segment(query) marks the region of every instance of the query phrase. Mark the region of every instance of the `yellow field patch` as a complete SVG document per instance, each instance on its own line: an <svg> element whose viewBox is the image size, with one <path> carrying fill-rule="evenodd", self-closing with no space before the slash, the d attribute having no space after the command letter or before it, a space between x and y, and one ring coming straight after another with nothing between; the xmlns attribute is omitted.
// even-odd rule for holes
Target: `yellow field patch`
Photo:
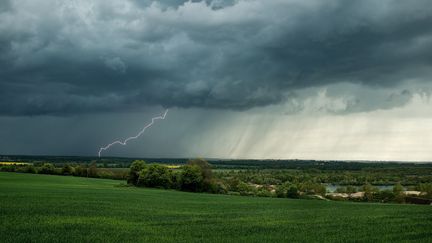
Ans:
<svg viewBox="0 0 432 243"><path fill-rule="evenodd" d="M22 162L12 162L0 161L0 165L30 165L30 163Z"/></svg>
<svg viewBox="0 0 432 243"><path fill-rule="evenodd" d="M177 169L181 167L180 165L169 165L165 166L168 167L170 169Z"/></svg>

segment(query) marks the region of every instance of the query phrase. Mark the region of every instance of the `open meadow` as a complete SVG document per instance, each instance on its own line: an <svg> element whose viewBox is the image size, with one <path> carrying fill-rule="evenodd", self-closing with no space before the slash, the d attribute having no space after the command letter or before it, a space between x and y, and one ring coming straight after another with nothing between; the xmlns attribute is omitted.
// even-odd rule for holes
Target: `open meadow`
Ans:
<svg viewBox="0 0 432 243"><path fill-rule="evenodd" d="M122 181L61 176L26 174L0 172L0 233L2 242L64 242L68 241L83 242L123 242L127 241L178 242L242 242L321 241L405 241L430 242L432 238L432 206L362 203L291 199L248 197L194 193L131 187L127 187Z"/></svg>

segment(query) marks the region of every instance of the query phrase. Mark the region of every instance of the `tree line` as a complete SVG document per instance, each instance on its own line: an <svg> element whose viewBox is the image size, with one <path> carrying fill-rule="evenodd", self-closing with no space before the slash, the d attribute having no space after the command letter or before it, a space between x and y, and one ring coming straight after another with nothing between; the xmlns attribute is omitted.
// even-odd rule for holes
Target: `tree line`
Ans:
<svg viewBox="0 0 432 243"><path fill-rule="evenodd" d="M108 169L102 168L98 168L96 163L92 162L94 163L88 164L64 164L60 167L55 166L53 163L38 163L34 165L32 164L18 164L4 165L0 166L0 171L11 172L26 173L39 174L60 175L71 176L88 177L95 178L114 179L123 180L127 179L127 171L116 171Z"/></svg>
<svg viewBox="0 0 432 243"><path fill-rule="evenodd" d="M399 170L380 170L351 172L347 171L336 173L332 171L321 171L316 169L300 170L224 170L214 173L210 164L202 159L192 159L182 166L175 169L159 164L149 164L142 160L133 161L128 171L124 170L117 171L110 169L98 168L96 163L86 164L63 164L60 168L51 163L47 163L16 165L4 165L0 167L0 171L61 175L127 180L128 184L132 186L170 189L193 192L204 192L248 196L291 198L325 198L336 200L347 200L377 202L393 202L400 203L409 202L408 197L403 193L405 189L421 191L420 197L432 200L432 185L428 174L418 173L415 178L414 174L410 174L410 179L406 179L406 172L398 174ZM363 193L361 197L340 197L327 193L325 185L327 181L338 182L342 185L337 188L336 193L350 195L359 191ZM368 181L378 182L383 181L399 181L420 182L413 185L403 185L399 182L395 183L392 190L380 190ZM339 182L352 182L345 185ZM358 184L364 182L363 186Z"/></svg>

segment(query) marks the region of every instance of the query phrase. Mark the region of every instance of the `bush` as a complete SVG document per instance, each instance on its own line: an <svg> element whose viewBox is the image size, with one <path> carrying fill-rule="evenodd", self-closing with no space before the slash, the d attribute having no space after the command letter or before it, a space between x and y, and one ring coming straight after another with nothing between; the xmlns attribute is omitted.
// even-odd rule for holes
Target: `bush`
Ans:
<svg viewBox="0 0 432 243"><path fill-rule="evenodd" d="M102 178L109 179L113 179L114 177L114 176L113 172L112 172L108 170L101 170L97 172L97 177Z"/></svg>
<svg viewBox="0 0 432 243"><path fill-rule="evenodd" d="M292 185L288 188L286 195L287 198L295 198L295 199L299 198L300 195L297 187L298 186Z"/></svg>
<svg viewBox="0 0 432 243"><path fill-rule="evenodd" d="M202 159L192 159L194 160L189 160L187 164L190 165L194 165L199 167L200 169L203 180L203 190L208 191L210 191L212 186L213 180L212 182L213 176L212 170L210 165L206 160Z"/></svg>
<svg viewBox="0 0 432 243"><path fill-rule="evenodd" d="M430 198L432 198L432 183L419 183L421 184L417 185L417 189L426 195L423 196Z"/></svg>
<svg viewBox="0 0 432 243"><path fill-rule="evenodd" d="M73 167L68 164L66 164L62 167L61 174L66 175L72 175L73 173Z"/></svg>
<svg viewBox="0 0 432 243"><path fill-rule="evenodd" d="M263 197L271 197L274 195L266 188L262 187L258 189L256 193L256 196Z"/></svg>
<svg viewBox="0 0 432 243"><path fill-rule="evenodd" d="M138 181L140 172L146 167L145 161L141 160L136 160L131 164L127 182L129 184L138 185Z"/></svg>
<svg viewBox="0 0 432 243"><path fill-rule="evenodd" d="M227 187L228 191L238 191L238 186L240 182L240 180L236 177L232 177L234 178L229 178L227 181Z"/></svg>
<svg viewBox="0 0 432 243"><path fill-rule="evenodd" d="M374 200L381 202L391 202L395 200L395 194L390 190L384 190L382 191L376 192L374 195Z"/></svg>
<svg viewBox="0 0 432 243"><path fill-rule="evenodd" d="M1 166L1 171L8 172L15 172L16 170L16 166L14 165L8 165L4 166Z"/></svg>
<svg viewBox="0 0 432 243"><path fill-rule="evenodd" d="M275 193L276 191L276 196L282 198L288 197L287 196L287 192L290 187L291 187L291 183L287 182L283 183L282 185L278 185L276 188Z"/></svg>
<svg viewBox="0 0 432 243"><path fill-rule="evenodd" d="M241 181L238 185L238 193L239 191L240 195L245 196L255 195L256 194L256 190L255 188L251 186L246 183L242 182Z"/></svg>
<svg viewBox="0 0 432 243"><path fill-rule="evenodd" d="M204 181L200 167L196 165L188 165L184 166L182 171L181 174L181 182L180 184L181 190L186 191L198 192L203 190L203 187Z"/></svg>
<svg viewBox="0 0 432 243"><path fill-rule="evenodd" d="M181 188L181 173L176 171L171 171L171 188L173 189L180 190Z"/></svg>
<svg viewBox="0 0 432 243"><path fill-rule="evenodd" d="M92 162L87 170L87 175L88 177L92 177L94 178L98 177L98 171L96 162Z"/></svg>
<svg viewBox="0 0 432 243"><path fill-rule="evenodd" d="M56 174L55 167L53 164L49 163L44 163L39 169L38 173L43 174Z"/></svg>
<svg viewBox="0 0 432 243"><path fill-rule="evenodd" d="M209 187L208 192L218 194L226 194L228 191L227 186L222 182L214 182L209 185Z"/></svg>
<svg viewBox="0 0 432 243"><path fill-rule="evenodd" d="M362 188L365 193L364 198L367 201L373 201L374 199L375 193L379 192L378 188L375 187L368 183L369 184L365 184Z"/></svg>
<svg viewBox="0 0 432 243"><path fill-rule="evenodd" d="M36 173L36 170L33 165L25 165L21 166L16 166L15 171L15 172L26 173Z"/></svg>
<svg viewBox="0 0 432 243"><path fill-rule="evenodd" d="M167 188L171 188L172 184L172 180L171 171L165 166L155 164L146 167L139 173L138 184L144 186L148 187Z"/></svg>
<svg viewBox="0 0 432 243"><path fill-rule="evenodd" d="M82 165L79 165L74 168L72 173L74 176L87 177L87 169L86 167Z"/></svg>

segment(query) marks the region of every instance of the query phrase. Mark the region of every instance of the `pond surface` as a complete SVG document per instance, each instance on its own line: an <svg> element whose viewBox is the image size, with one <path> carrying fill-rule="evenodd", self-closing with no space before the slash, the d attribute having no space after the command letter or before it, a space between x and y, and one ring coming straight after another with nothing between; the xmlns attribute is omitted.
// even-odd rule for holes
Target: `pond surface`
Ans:
<svg viewBox="0 0 432 243"><path fill-rule="evenodd" d="M338 187L345 187L349 185L343 185L331 184L327 184L326 187L327 192L335 192ZM385 190L391 190L393 189L393 185L374 185L374 187L377 187L380 191ZM356 190L359 191L360 191L362 187L363 186L352 186L358 189Z"/></svg>

